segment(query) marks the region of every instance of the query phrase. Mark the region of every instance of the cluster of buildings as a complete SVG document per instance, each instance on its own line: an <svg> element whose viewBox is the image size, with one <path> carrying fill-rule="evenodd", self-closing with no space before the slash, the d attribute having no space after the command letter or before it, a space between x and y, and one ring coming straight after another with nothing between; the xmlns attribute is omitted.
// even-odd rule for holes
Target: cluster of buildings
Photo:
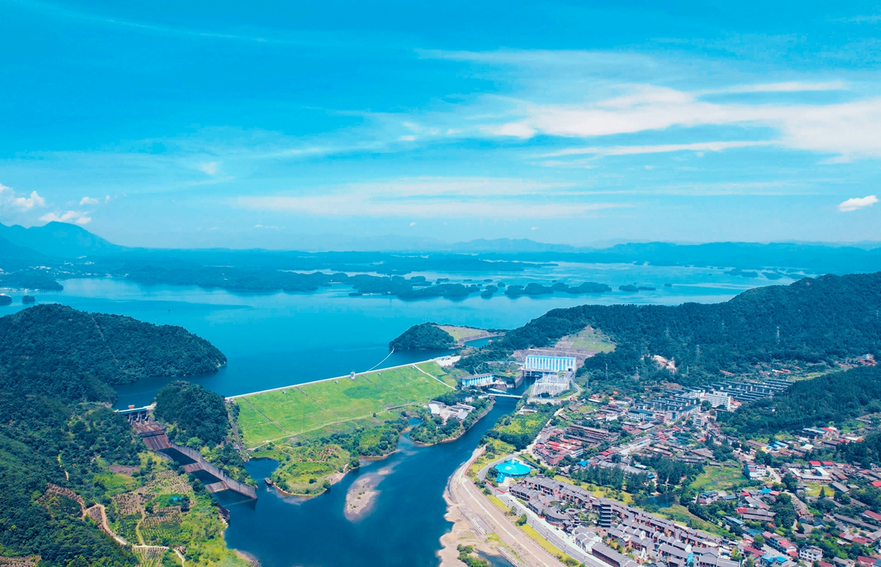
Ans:
<svg viewBox="0 0 881 567"><path fill-rule="evenodd" d="M728 381L709 385L703 388L677 389L638 404L629 412L632 417L643 420L653 420L661 422L673 422L685 416L699 412L703 402L707 402L714 408L732 411L742 403L771 397L787 389L794 382L774 378L770 378L761 382L741 381Z"/></svg>
<svg viewBox="0 0 881 567"><path fill-rule="evenodd" d="M454 405L449 405L437 400L432 400L428 405L429 411L433 417L440 417L445 424L450 418L454 418L461 422L465 420L470 413L476 408L466 404L458 403Z"/></svg>
<svg viewBox="0 0 881 567"><path fill-rule="evenodd" d="M639 563L661 563L670 567L739 567L739 562L731 559L730 552L734 547L733 543L720 537L700 532L646 512L609 499L597 497L585 489L541 476L520 479L510 487L510 494L525 502L528 508L545 519L549 523L570 533L579 547L611 567L634 567ZM583 519L587 515L596 518L596 527L589 526Z"/></svg>
<svg viewBox="0 0 881 567"><path fill-rule="evenodd" d="M594 428L576 424L571 424L564 428L549 426L544 428L537 438L534 449L535 455L551 466L556 466L568 456L574 459L580 457L587 448L596 447L605 442L613 442L618 439L619 435L604 429Z"/></svg>

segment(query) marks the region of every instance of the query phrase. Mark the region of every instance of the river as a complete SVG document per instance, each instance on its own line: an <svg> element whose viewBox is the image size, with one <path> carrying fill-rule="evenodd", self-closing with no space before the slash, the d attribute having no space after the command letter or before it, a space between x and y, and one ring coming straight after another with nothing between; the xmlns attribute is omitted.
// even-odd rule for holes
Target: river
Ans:
<svg viewBox="0 0 881 567"><path fill-rule="evenodd" d="M554 308L591 303L646 303L721 302L750 287L791 282L736 277L717 269L623 265L560 265L502 278L509 284L595 281L611 285L616 291L602 295L482 298L475 296L459 301L440 299L408 302L389 297L349 297L350 289L339 285L310 294L240 294L194 287L146 286L108 278L67 280L61 293L36 293L38 303L59 302L81 310L128 315L151 323L180 325L212 342L228 356L228 365L217 373L190 379L226 396L368 370L384 359L381 368L427 358L426 354L395 353L388 358L388 342L414 324L429 321L487 328L514 328ZM262 480L276 464L267 460L250 461L247 469L261 484L258 501L239 503L224 500L231 512L231 524L226 534L229 545L255 556L264 567L283 566L331 567L340 565L401 566L436 565L440 537L450 529L442 494L448 477L468 457L487 428L513 406L513 401L500 400L491 412L458 441L421 449L404 437L397 453L385 460L366 463L359 472L348 475L328 493L313 499L282 498L265 490ZM358 475L388 472L377 488L380 492L371 509L353 522L344 516L345 492ZM167 379L156 378L118 387L118 407L147 405ZM654 291L627 293L617 291L618 285L631 283L657 287ZM454 281L496 279L494 274L448 275ZM0 307L0 316L22 309L19 293L12 293L14 305Z"/></svg>

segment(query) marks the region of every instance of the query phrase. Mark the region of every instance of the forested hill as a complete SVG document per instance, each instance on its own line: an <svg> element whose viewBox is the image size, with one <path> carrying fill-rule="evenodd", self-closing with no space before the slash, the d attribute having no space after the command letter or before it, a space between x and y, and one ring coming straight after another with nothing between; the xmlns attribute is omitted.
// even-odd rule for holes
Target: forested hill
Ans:
<svg viewBox="0 0 881 567"><path fill-rule="evenodd" d="M881 355L881 273L804 278L788 286L773 286L749 290L724 303L710 305L689 303L677 306L642 305L584 306L553 310L461 360L458 366L470 371L477 370L485 362L504 359L517 349L549 346L564 336L591 325L608 335L617 345L614 351L589 358L580 372L590 374L593 379L628 380L638 375L641 380L672 380L687 385L720 379L722 370L735 372L749 370L751 364L776 360L810 362L833 361L869 353ZM650 360L652 354L675 360L678 371L675 377Z"/></svg>
<svg viewBox="0 0 881 567"><path fill-rule="evenodd" d="M214 372L227 361L225 356L207 341L177 326L158 326L123 316L82 312L65 306L52 304L33 307L0 319L0 391L19 391L59 397L72 401L103 401L113 399L114 395L110 385L128 383L150 376L186 376Z"/></svg>
<svg viewBox="0 0 881 567"><path fill-rule="evenodd" d="M840 424L846 420L881 411L881 367L861 367L797 382L786 391L773 397L748 403L733 413L720 413L719 418L725 428L729 427L746 436L762 433L774 433L782 431L796 431L806 427L824 426L830 423Z"/></svg>
<svg viewBox="0 0 881 567"><path fill-rule="evenodd" d="M409 328L402 334L389 343L389 349L398 351L419 350L444 350L456 347L456 340L448 333L439 327L434 323L423 323Z"/></svg>

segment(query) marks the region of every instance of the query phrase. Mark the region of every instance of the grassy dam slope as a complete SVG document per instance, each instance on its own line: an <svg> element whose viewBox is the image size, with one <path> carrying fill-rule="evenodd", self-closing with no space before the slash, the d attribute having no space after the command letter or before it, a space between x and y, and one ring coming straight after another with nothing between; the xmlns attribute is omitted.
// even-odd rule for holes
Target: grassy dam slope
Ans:
<svg viewBox="0 0 881 567"><path fill-rule="evenodd" d="M431 399L448 391L455 385L455 381L434 361L357 374L354 378L342 377L236 397L235 401L239 408L238 424L246 447L255 447L266 442L279 440L316 430L329 425L376 416L382 418L406 406L426 403Z"/></svg>

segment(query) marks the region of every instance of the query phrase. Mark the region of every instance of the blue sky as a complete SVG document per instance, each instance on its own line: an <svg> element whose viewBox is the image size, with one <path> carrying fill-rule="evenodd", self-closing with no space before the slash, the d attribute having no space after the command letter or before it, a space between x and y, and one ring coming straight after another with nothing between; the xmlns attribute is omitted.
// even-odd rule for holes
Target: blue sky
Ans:
<svg viewBox="0 0 881 567"><path fill-rule="evenodd" d="M211 246L289 248L341 247L387 236L448 241L504 237L583 245L612 241L881 241L881 187L881 3L877 2L625 2L309 2L57 2L0 0L0 222L33 225L56 219L79 224L117 243L145 246Z"/></svg>

